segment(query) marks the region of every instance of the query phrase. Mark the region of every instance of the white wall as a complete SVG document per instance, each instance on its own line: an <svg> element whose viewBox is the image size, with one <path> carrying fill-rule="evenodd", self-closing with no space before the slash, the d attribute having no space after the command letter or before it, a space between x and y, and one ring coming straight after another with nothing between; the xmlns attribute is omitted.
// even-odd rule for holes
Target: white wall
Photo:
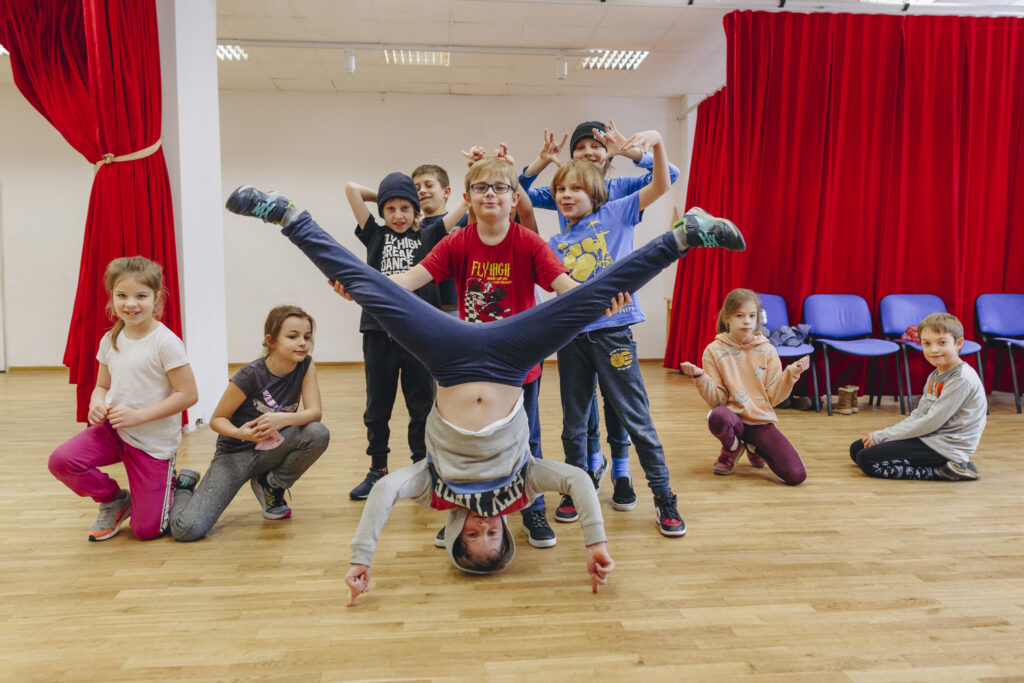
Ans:
<svg viewBox="0 0 1024 683"><path fill-rule="evenodd" d="M624 132L656 127L665 134L671 160L686 171L685 122L678 122L679 101L662 99L504 98L409 95L371 95L259 92L221 92L222 197L242 183L283 191L312 213L343 244L361 254L342 187L348 179L374 185L389 171L410 172L419 163L437 163L447 168L459 188L465 167L459 151L477 143L491 149L506 141L522 166L536 155L545 126L569 133L580 120L612 118ZM3 219L3 283L6 294L7 359L10 366L60 365L75 289L92 169L12 87L0 86L0 197ZM303 306L318 320L318 361L361 361L357 306L334 295L316 269L274 229L255 220L223 214L227 292L228 358L232 363L250 360L259 353L264 315L274 304L293 303ZM634 328L641 357L662 357L665 343L665 298L670 296L675 272L670 269L646 287L641 296L649 321ZM649 208L637 233L638 245L670 227L673 205L682 206L686 185L680 180L670 194ZM551 236L557 223L541 211L541 235ZM632 173L632 165L619 158L618 173ZM550 170L539 181L550 181Z"/></svg>

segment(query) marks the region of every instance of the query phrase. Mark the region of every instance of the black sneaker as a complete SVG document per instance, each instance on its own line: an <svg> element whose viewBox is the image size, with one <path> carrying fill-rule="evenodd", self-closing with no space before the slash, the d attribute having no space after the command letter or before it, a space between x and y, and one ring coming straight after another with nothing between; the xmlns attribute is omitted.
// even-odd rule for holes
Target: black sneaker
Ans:
<svg viewBox="0 0 1024 683"><path fill-rule="evenodd" d="M970 462L964 464L948 461L944 466L933 469L936 477L951 481L970 480L978 480L978 471L974 464Z"/></svg>
<svg viewBox="0 0 1024 683"><path fill-rule="evenodd" d="M182 468L176 478L174 488L177 490L185 490L194 492L200 478L200 474L196 471L189 468Z"/></svg>
<svg viewBox="0 0 1024 683"><path fill-rule="evenodd" d="M442 548L446 548L445 541L445 527L442 527L437 533L435 537L434 542L435 547Z"/></svg>
<svg viewBox="0 0 1024 683"><path fill-rule="evenodd" d="M287 198L275 192L266 193L257 189L250 185L243 185L236 189L229 197L226 203L227 210L238 215L256 217L268 223L283 225L289 209L296 209L293 203Z"/></svg>
<svg viewBox="0 0 1024 683"><path fill-rule="evenodd" d="M253 491L260 503L265 519L278 520L289 518L293 512L284 500L287 489L280 487L272 487L267 483L265 474L251 478L250 483Z"/></svg>
<svg viewBox="0 0 1024 683"><path fill-rule="evenodd" d="M571 496L567 495L563 495L560 503L554 515L556 522L565 523L571 523L577 521L578 514Z"/></svg>
<svg viewBox="0 0 1024 683"><path fill-rule="evenodd" d="M612 505L615 510L624 511L630 511L636 508L637 504L637 497L633 488L630 477L620 477L614 480L614 489L612 497Z"/></svg>
<svg viewBox="0 0 1024 683"><path fill-rule="evenodd" d="M365 500L368 496L374 484L388 473L388 469L376 469L370 468L364 480L350 491L350 499L355 500Z"/></svg>
<svg viewBox="0 0 1024 683"><path fill-rule="evenodd" d="M600 492L600 483L604 473L607 469L609 464L608 459L602 456L602 464L597 470L588 472L594 485L595 491Z"/></svg>
<svg viewBox="0 0 1024 683"><path fill-rule="evenodd" d="M663 535L671 537L683 536L686 532L685 524L677 508L677 498L675 494L669 493L656 494L654 500L657 513L657 519L660 531Z"/></svg>
<svg viewBox="0 0 1024 683"><path fill-rule="evenodd" d="M736 226L729 220L712 216L698 207L693 207L678 221L672 226L678 241L690 248L707 247L720 247L732 251L742 252L747 248L742 234Z"/></svg>
<svg viewBox="0 0 1024 683"><path fill-rule="evenodd" d="M537 548L543 548L555 546L557 541L554 533L547 521L543 510L535 510L522 512L523 531L527 534L530 545Z"/></svg>

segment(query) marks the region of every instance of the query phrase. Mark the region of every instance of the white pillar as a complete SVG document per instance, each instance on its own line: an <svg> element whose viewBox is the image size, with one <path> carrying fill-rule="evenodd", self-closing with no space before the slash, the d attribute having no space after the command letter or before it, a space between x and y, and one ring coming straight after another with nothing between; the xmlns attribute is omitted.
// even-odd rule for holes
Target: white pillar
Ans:
<svg viewBox="0 0 1024 683"><path fill-rule="evenodd" d="M184 339L199 391L199 402L189 410L189 428L206 425L227 384L227 346L225 290L225 261L222 220L223 208L220 149L216 43L216 0L157 0L163 100L163 148L167 163L174 208Z"/></svg>

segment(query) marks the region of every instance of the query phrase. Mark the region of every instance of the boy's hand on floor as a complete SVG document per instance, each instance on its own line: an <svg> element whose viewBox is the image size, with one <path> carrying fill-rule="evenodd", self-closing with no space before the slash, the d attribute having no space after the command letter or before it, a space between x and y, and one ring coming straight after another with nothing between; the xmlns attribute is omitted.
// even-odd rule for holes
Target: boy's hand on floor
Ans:
<svg viewBox="0 0 1024 683"><path fill-rule="evenodd" d="M593 593L597 593L600 585L606 584L608 575L613 571L615 564L611 557L607 551L605 542L600 542L587 546L587 570L591 577Z"/></svg>
<svg viewBox="0 0 1024 683"><path fill-rule="evenodd" d="M345 580L350 589L351 595L350 600L346 606L350 607L355 605L358 596L363 593L369 592L370 578L370 567L360 564L352 564L346 575Z"/></svg>
<svg viewBox="0 0 1024 683"><path fill-rule="evenodd" d="M680 363L680 371L684 374L694 378L702 376L704 372L701 368L689 362Z"/></svg>

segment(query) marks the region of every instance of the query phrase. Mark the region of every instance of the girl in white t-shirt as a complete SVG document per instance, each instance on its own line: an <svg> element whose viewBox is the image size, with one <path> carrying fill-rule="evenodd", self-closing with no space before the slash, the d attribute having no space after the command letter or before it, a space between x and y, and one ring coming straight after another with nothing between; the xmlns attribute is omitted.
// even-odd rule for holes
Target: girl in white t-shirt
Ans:
<svg viewBox="0 0 1024 683"><path fill-rule="evenodd" d="M99 364L96 384L90 399L88 415L89 427L59 446L49 457L49 470L78 495L90 497L100 505L99 515L89 531L89 541L101 541L116 536L125 517L131 515L131 529L138 539L146 540L160 536L167 527L175 457L181 438L180 413L197 402L196 384L182 341L158 320L165 300L161 266L145 258L137 256L117 258L108 265L103 279L109 297L108 310L118 319L113 328L101 340L97 357ZM131 493L98 468L119 462L124 464Z"/></svg>

